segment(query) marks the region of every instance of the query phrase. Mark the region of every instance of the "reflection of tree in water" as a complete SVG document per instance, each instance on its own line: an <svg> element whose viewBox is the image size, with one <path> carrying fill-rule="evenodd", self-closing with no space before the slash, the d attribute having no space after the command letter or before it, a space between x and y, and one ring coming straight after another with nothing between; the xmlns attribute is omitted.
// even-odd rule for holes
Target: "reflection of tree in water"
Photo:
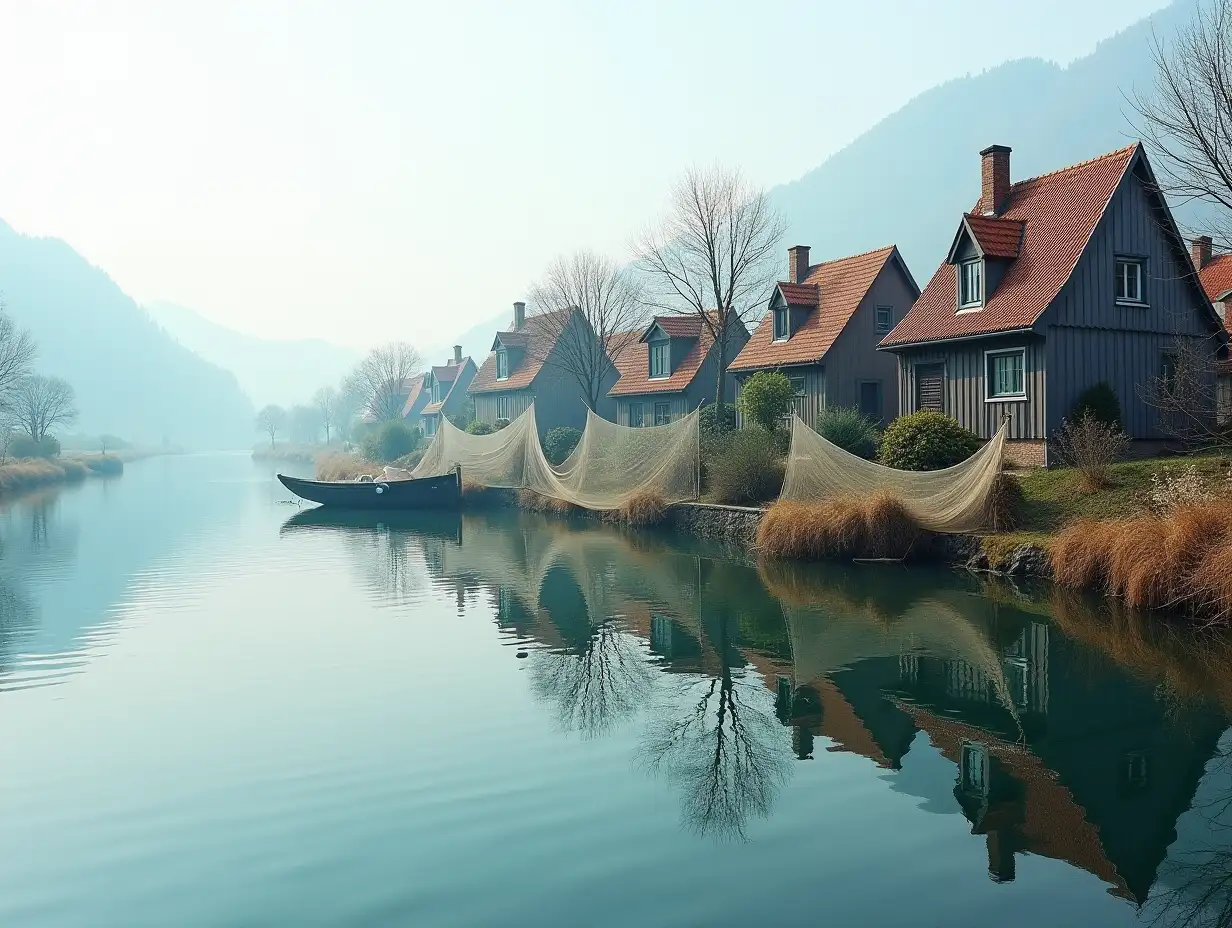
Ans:
<svg viewBox="0 0 1232 928"><path fill-rule="evenodd" d="M425 587L426 575L417 556L423 541L411 532L394 530L386 526L377 526L367 532L347 532L346 537L369 579L369 586L396 603L421 598Z"/></svg>
<svg viewBox="0 0 1232 928"><path fill-rule="evenodd" d="M699 835L744 840L749 817L766 817L789 774L792 754L786 733L776 718L773 696L755 674L733 669L728 621L720 621L714 647L722 659L718 676L681 675L673 680L670 700L660 707L643 747L642 761L646 767L676 783L682 791L682 816L687 827Z"/></svg>
<svg viewBox="0 0 1232 928"><path fill-rule="evenodd" d="M562 726L588 737L600 736L643 708L654 683L656 670L649 662L640 641L609 621L593 629L584 646L578 651L538 652L532 664L532 686L537 697L556 705Z"/></svg>
<svg viewBox="0 0 1232 928"><path fill-rule="evenodd" d="M0 674L6 673L12 670L14 662L14 655L18 649L18 642L29 633L36 620L36 615L33 603L4 578L0 578Z"/></svg>

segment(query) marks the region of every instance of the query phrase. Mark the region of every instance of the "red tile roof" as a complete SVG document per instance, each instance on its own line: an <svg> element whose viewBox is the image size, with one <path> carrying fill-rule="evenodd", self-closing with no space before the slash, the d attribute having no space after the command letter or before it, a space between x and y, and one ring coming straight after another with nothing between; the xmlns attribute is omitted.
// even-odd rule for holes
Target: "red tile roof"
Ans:
<svg viewBox="0 0 1232 928"><path fill-rule="evenodd" d="M444 407L461 381L460 373L469 365L473 365L473 362L469 356L463 358L459 364L449 366L450 377L449 388L445 393L441 401L429 404L421 411L421 415L432 415L441 413Z"/></svg>
<svg viewBox="0 0 1232 928"><path fill-rule="evenodd" d="M1213 303L1226 293L1232 290L1232 254L1222 254L1212 258L1199 272L1199 276L1202 287L1207 296ZM1232 332L1232 321L1225 316L1224 322L1226 331Z"/></svg>
<svg viewBox="0 0 1232 928"><path fill-rule="evenodd" d="M543 366L544 360L552 349L561 329L556 317L571 311L566 309L551 313L533 315L526 318L523 330L507 332L500 332L496 335L504 345L525 348L520 361L507 379L498 381L496 374L496 353L491 352L480 367L469 388L470 393L495 392L520 389L529 387Z"/></svg>
<svg viewBox="0 0 1232 928"><path fill-rule="evenodd" d="M1013 184L1001 219L1025 223L1019 254L980 311L957 314L956 267L943 262L908 314L882 342L882 347L903 345L1029 328L1047 308L1070 277L1102 215L1141 146L1137 144L1048 174Z"/></svg>
<svg viewBox="0 0 1232 928"><path fill-rule="evenodd" d="M649 378L649 343L643 340L631 341L613 356L613 362L621 376L609 392L609 396L678 392L687 389L704 362L714 340L709 327L703 326L700 318L695 316L691 320L681 316L655 317L653 324L657 324L672 337L695 338L694 344L667 378L653 379ZM607 339L610 346L613 342L615 337ZM687 334L678 335L672 329ZM732 324L739 325L734 319Z"/></svg>
<svg viewBox="0 0 1232 928"><path fill-rule="evenodd" d="M981 251L986 257L1009 258L1018 258L1026 222L1000 217L983 216L969 213L964 214L964 218Z"/></svg>
<svg viewBox="0 0 1232 928"><path fill-rule="evenodd" d="M420 374L408 379L405 384L408 394L401 413L402 417L405 418L413 412L416 403L420 398L423 389L425 374Z"/></svg>
<svg viewBox="0 0 1232 928"><path fill-rule="evenodd" d="M804 321L787 341L774 343L772 314L767 314L730 366L731 370L745 370L817 362L824 356L856 310L883 267L897 249L892 245L877 250L812 266L803 284L779 283L779 290L790 305L801 306L821 306L809 312Z"/></svg>

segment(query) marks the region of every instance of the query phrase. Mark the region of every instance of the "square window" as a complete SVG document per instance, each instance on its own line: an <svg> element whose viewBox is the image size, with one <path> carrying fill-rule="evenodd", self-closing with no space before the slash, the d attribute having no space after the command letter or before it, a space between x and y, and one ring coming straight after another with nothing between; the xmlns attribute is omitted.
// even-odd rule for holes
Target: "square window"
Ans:
<svg viewBox="0 0 1232 928"><path fill-rule="evenodd" d="M986 353L986 399L1025 399L1025 349L1017 349L1009 351Z"/></svg>
<svg viewBox="0 0 1232 928"><path fill-rule="evenodd" d="M508 355L506 349L501 349L496 352L497 374L497 379L502 380L507 379L509 375Z"/></svg>
<svg viewBox="0 0 1232 928"><path fill-rule="evenodd" d="M773 336L775 341L787 340L790 334L789 329L789 322L788 309L784 308L776 308L773 312Z"/></svg>
<svg viewBox="0 0 1232 928"><path fill-rule="evenodd" d="M1118 258L1116 262L1116 298L1118 302L1125 302L1140 303L1144 302L1142 285L1143 281L1143 269L1141 260L1124 259Z"/></svg>
<svg viewBox="0 0 1232 928"><path fill-rule="evenodd" d="M794 394L797 398L805 395L805 376L791 376L788 378Z"/></svg>
<svg viewBox="0 0 1232 928"><path fill-rule="evenodd" d="M665 339L649 342L649 362L650 370L649 374L651 378L664 378L669 376L669 342Z"/></svg>
<svg viewBox="0 0 1232 928"><path fill-rule="evenodd" d="M892 307L877 307L876 312L876 331L888 331L892 329L893 325L893 311Z"/></svg>
<svg viewBox="0 0 1232 928"><path fill-rule="evenodd" d="M640 403L631 403L629 406L629 427L642 427L644 424L643 405Z"/></svg>
<svg viewBox="0 0 1232 928"><path fill-rule="evenodd" d="M959 265L960 291L960 306L974 306L982 304L982 260L977 260L963 262Z"/></svg>
<svg viewBox="0 0 1232 928"><path fill-rule="evenodd" d="M671 420L670 403L654 403L654 425L658 426L670 424Z"/></svg>

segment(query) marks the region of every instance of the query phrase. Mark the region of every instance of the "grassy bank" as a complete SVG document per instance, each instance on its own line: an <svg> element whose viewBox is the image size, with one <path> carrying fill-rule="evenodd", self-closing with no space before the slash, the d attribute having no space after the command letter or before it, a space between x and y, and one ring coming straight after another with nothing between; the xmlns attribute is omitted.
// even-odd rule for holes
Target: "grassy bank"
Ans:
<svg viewBox="0 0 1232 928"><path fill-rule="evenodd" d="M52 459L29 459L11 460L0 464L0 496L11 495L53 485L80 482L91 476L115 475L123 472L124 465L119 456L99 454L95 455L75 455Z"/></svg>

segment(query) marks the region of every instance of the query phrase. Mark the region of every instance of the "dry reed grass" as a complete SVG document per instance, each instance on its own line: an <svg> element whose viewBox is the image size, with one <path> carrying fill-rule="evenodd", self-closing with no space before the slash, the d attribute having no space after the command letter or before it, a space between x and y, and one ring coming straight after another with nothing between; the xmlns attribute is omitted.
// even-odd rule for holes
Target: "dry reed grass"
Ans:
<svg viewBox="0 0 1232 928"><path fill-rule="evenodd" d="M520 488L517 492L517 503L518 507L528 511L550 514L566 515L573 511L575 507L570 502L542 495L532 490Z"/></svg>
<svg viewBox="0 0 1232 928"><path fill-rule="evenodd" d="M1025 503L1024 493L1020 480L1002 470L994 479L986 502L985 515L986 524L991 531L996 532L1012 531L1020 527Z"/></svg>
<svg viewBox="0 0 1232 928"><path fill-rule="evenodd" d="M639 492L620 507L605 514L605 518L611 521L620 522L636 526L647 526L662 523L667 511L667 506L661 495L650 492Z"/></svg>
<svg viewBox="0 0 1232 928"><path fill-rule="evenodd" d="M759 554L767 557L796 559L861 558L905 558L924 532L906 509L901 500L889 493L878 492L866 500L837 500L818 504L780 501L769 509L759 525L755 546Z"/></svg>
<svg viewBox="0 0 1232 928"><path fill-rule="evenodd" d="M0 494L16 493L65 482L77 482L85 479L91 473L86 465L78 461L67 459L52 460L42 459L21 459L8 461L0 466Z"/></svg>
<svg viewBox="0 0 1232 928"><path fill-rule="evenodd" d="M367 474L375 475L381 472L382 466L368 461L355 454L336 452L319 455L316 459L316 479L326 481L339 481L352 480L359 476Z"/></svg>
<svg viewBox="0 0 1232 928"><path fill-rule="evenodd" d="M1179 606L1212 622L1224 624L1232 617L1232 550L1232 510L1221 501L1202 501L1179 506L1167 515L1146 514L1130 518L1103 520L1081 520L1070 525L1054 539L1050 552L1055 580L1063 586L1095 590L1120 599L1131 609L1156 609Z"/></svg>

